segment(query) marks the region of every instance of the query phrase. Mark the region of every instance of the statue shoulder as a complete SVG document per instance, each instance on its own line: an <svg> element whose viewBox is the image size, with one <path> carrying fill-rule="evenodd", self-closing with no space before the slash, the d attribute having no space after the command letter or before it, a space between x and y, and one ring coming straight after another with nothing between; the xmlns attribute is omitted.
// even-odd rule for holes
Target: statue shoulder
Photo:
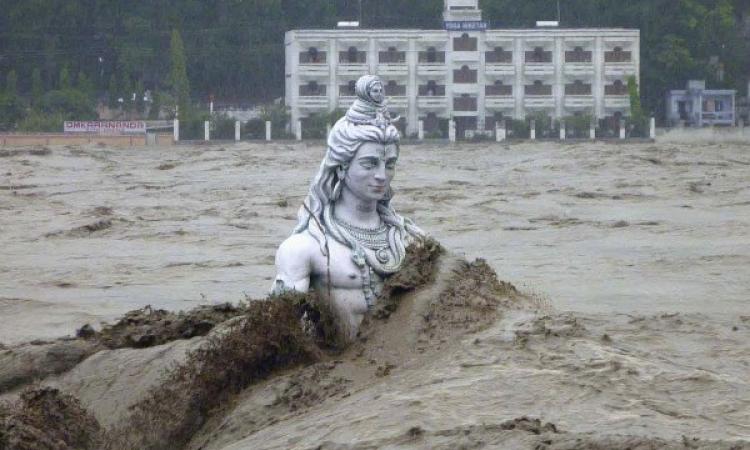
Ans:
<svg viewBox="0 0 750 450"><path fill-rule="evenodd" d="M315 251L319 251L318 243L308 230L301 231L303 232L293 234L288 237L282 242L277 251L276 258L277 265L280 263L296 261L299 263L303 261L307 261L313 257Z"/></svg>

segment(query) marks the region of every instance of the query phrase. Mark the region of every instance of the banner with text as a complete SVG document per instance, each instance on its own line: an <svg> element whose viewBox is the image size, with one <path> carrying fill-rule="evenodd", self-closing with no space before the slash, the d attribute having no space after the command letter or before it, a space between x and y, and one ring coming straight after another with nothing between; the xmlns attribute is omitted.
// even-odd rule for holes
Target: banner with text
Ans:
<svg viewBox="0 0 750 450"><path fill-rule="evenodd" d="M484 21L444 21L444 26L447 31L485 31L488 27L488 23Z"/></svg>
<svg viewBox="0 0 750 450"><path fill-rule="evenodd" d="M146 123L143 121L64 121L64 133L77 133L100 134L146 134Z"/></svg>

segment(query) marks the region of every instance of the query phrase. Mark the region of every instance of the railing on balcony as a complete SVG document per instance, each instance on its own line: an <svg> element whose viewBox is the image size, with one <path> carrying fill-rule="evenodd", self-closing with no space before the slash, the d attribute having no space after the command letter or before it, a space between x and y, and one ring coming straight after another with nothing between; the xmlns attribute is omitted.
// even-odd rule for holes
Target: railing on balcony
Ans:
<svg viewBox="0 0 750 450"><path fill-rule="evenodd" d="M454 83L477 83L477 70L470 70L467 66L463 66L461 69L453 71L453 77Z"/></svg>
<svg viewBox="0 0 750 450"><path fill-rule="evenodd" d="M512 96L512 85L496 84L491 85L485 85L485 96Z"/></svg>
<svg viewBox="0 0 750 450"><path fill-rule="evenodd" d="M427 51L420 51L418 54L418 62L421 64L445 64L445 51L433 51L435 52Z"/></svg>
<svg viewBox="0 0 750 450"><path fill-rule="evenodd" d="M326 96L326 85L320 85L309 84L305 85L301 85L299 88L299 95L305 97Z"/></svg>
<svg viewBox="0 0 750 450"><path fill-rule="evenodd" d="M402 85L390 84L390 83L384 86L385 96L406 96L406 86Z"/></svg>
<svg viewBox="0 0 750 450"><path fill-rule="evenodd" d="M610 51L605 51L605 63L611 63L632 62L632 52L615 49L616 50Z"/></svg>
<svg viewBox="0 0 750 450"><path fill-rule="evenodd" d="M366 63L366 52L362 51L343 51L339 52L339 63L350 64L362 64Z"/></svg>
<svg viewBox="0 0 750 450"><path fill-rule="evenodd" d="M327 56L326 52L322 52L312 53L308 51L304 52L299 52L299 64L327 64Z"/></svg>
<svg viewBox="0 0 750 450"><path fill-rule="evenodd" d="M391 64L406 63L406 51L392 51L379 51L379 62L382 63Z"/></svg>
<svg viewBox="0 0 750 450"><path fill-rule="evenodd" d="M627 86L621 83L616 82L612 85L605 85L605 95L612 96L621 96L628 95L628 91Z"/></svg>
<svg viewBox="0 0 750 450"><path fill-rule="evenodd" d="M565 63L592 63L592 51L585 51L576 49L572 51L565 51Z"/></svg>
<svg viewBox="0 0 750 450"><path fill-rule="evenodd" d="M477 111L477 101L476 97L467 97L469 96L463 97L457 97L453 98L453 111Z"/></svg>
<svg viewBox="0 0 750 450"><path fill-rule="evenodd" d="M525 51L525 62L530 63L552 63L552 51L547 51L535 50L533 51Z"/></svg>
<svg viewBox="0 0 750 450"><path fill-rule="evenodd" d="M464 34L460 37L453 39L453 51L477 51L477 38L473 38L468 36L468 34Z"/></svg>
<svg viewBox="0 0 750 450"><path fill-rule="evenodd" d="M501 48L497 48L494 50L485 52L485 63L512 63L512 51L505 51Z"/></svg>
<svg viewBox="0 0 750 450"><path fill-rule="evenodd" d="M435 96L440 97L445 96L445 85L420 85L418 88L418 96Z"/></svg>
<svg viewBox="0 0 750 450"><path fill-rule="evenodd" d="M591 84L586 84L577 81L573 83L565 85L565 95L580 96L587 96L592 94L592 88Z"/></svg>
<svg viewBox="0 0 750 450"><path fill-rule="evenodd" d="M525 95L530 96L552 96L552 85L545 85L536 83L532 85L524 85L524 91Z"/></svg>

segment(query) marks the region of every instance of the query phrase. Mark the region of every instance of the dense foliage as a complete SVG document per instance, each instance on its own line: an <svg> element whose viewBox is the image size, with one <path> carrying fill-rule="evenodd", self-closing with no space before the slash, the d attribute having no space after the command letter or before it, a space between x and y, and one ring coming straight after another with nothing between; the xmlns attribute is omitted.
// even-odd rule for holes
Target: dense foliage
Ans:
<svg viewBox="0 0 750 450"><path fill-rule="evenodd" d="M337 20L359 18L359 0L154 0L147 2L115 0L0 0L0 80L6 81L12 72L13 92L3 91L2 103L13 110L4 111L0 123L7 123L7 116L17 114L14 95L19 94L30 104L40 102L55 110L66 101L79 108L77 96L68 91L74 89L117 107L118 98L125 97L125 108L139 109L142 95L133 100L124 93L148 90L165 94L157 99L164 105L173 103L185 106L186 92L196 101L205 102L210 94L219 100L239 102L267 101L284 95L284 32L291 29L333 27ZM741 89L750 73L750 50L747 35L742 33L742 18L750 14L750 3L746 0L655 0L632 2L608 0L560 0L562 27L625 27L641 29L641 94L645 114L659 111L665 90L681 87L688 78L706 78L709 86ZM362 24L368 28L441 28L442 0L362 0ZM493 28L533 26L535 20L557 18L556 0L484 0L479 3ZM63 92L47 96L53 90Z"/></svg>

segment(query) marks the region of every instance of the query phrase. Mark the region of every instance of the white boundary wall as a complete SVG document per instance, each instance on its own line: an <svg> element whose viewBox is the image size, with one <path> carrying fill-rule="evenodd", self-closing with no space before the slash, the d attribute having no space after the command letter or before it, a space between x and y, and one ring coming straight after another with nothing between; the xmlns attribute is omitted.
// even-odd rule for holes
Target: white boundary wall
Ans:
<svg viewBox="0 0 750 450"><path fill-rule="evenodd" d="M692 143L699 142L741 142L750 144L750 126L726 128L721 127L707 128L657 128L656 139L657 142Z"/></svg>

